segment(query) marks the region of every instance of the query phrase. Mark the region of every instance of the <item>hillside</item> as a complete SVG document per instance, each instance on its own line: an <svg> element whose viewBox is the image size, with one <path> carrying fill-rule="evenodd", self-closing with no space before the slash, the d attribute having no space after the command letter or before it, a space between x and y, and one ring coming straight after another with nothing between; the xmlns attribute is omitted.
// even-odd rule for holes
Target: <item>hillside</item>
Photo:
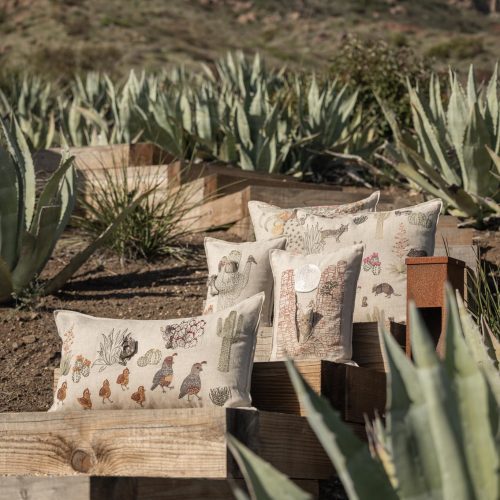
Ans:
<svg viewBox="0 0 500 500"><path fill-rule="evenodd" d="M473 60L479 68L489 69L500 52L500 17L466 6L472 2L437 0L402 1L392 0L309 0L238 1L232 0L106 0L4 0L0 13L0 66L4 73L16 69L28 69L57 79L78 70L105 70L121 74L132 68L155 68L182 63L189 65L197 61L209 62L225 51L239 48L249 51L261 50L272 63L286 63L292 67L323 68L328 65L346 34L353 33L365 39L382 38L395 45L408 45L420 55L432 57L434 66L445 67L449 64L463 68Z"/></svg>

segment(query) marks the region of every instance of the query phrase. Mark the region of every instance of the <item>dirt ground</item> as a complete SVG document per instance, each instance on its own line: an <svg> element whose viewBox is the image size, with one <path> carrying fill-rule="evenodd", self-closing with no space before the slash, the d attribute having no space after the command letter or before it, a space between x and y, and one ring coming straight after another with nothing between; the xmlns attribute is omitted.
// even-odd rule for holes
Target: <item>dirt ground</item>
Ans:
<svg viewBox="0 0 500 500"><path fill-rule="evenodd" d="M142 261L122 261L108 251L97 253L86 263L60 293L42 299L36 310L20 310L6 306L0 307L0 412L13 411L43 411L48 409L52 402L53 369L59 366L61 342L57 334L52 311L59 309L69 309L96 316L142 319L185 317L200 314L205 296L207 271L203 246L203 234L199 233L186 242L191 251L190 257L182 262L170 256L153 264ZM69 232L63 237L44 273L49 276L65 265L69 260L85 244L78 232ZM487 249L487 259L500 265L500 235L498 231L485 231L478 234L477 242ZM211 232L211 236L228 240L237 240L223 232Z"/></svg>

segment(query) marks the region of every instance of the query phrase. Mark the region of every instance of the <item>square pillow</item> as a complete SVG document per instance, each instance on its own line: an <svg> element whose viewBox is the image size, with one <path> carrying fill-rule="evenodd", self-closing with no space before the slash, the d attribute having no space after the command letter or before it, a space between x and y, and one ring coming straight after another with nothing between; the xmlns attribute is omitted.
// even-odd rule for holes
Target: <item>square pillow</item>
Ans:
<svg viewBox="0 0 500 500"><path fill-rule="evenodd" d="M355 245L338 251L321 255L309 255L305 256L279 250L271 250L271 263L274 279L274 312L273 343L271 360L279 360L289 357L293 359L323 359L340 362L349 361L352 356L352 321L356 289L363 253L363 245Z"/></svg>
<svg viewBox="0 0 500 500"><path fill-rule="evenodd" d="M364 244L364 257L358 285L354 315L354 322L369 322L381 319L406 322L406 257L432 256L434 252L436 228L442 205L441 200L433 200L416 206L391 211L344 216L334 219L323 218L298 210L296 216L301 225L301 232L294 240L287 240L287 249L305 254L332 251L355 244Z"/></svg>
<svg viewBox="0 0 500 500"><path fill-rule="evenodd" d="M276 238L272 240L258 242L236 243L228 242L207 237L204 241L208 267L208 287L204 315L224 309L258 293L265 292L265 297L261 323L267 325L271 324L273 280L269 257L270 250L285 248L286 238Z"/></svg>
<svg viewBox="0 0 500 500"><path fill-rule="evenodd" d="M55 320L62 344L61 374L50 411L149 408L163 409L220 406L251 406L250 381L260 315L265 296L261 293L216 314L181 319L161 320L137 320L97 318L71 311L55 311Z"/></svg>
<svg viewBox="0 0 500 500"><path fill-rule="evenodd" d="M255 235L257 241L275 238L279 236L292 236L297 230L297 222L295 209L285 209L259 201L251 201L247 204ZM380 192L375 192L367 198L350 204L326 206L305 207L300 209L305 212L324 217L334 218L341 214L345 214L369 212L375 211L380 197Z"/></svg>

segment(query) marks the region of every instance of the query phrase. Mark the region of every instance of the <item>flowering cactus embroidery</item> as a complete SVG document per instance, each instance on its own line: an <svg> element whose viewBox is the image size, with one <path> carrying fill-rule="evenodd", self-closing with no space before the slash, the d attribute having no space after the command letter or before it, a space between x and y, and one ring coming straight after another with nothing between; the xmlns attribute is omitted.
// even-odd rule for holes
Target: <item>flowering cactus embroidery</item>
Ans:
<svg viewBox="0 0 500 500"><path fill-rule="evenodd" d="M363 261L363 267L364 271L369 272L371 271L374 275L379 275L381 271L381 263L380 261L378 252L375 252L370 255L364 258Z"/></svg>

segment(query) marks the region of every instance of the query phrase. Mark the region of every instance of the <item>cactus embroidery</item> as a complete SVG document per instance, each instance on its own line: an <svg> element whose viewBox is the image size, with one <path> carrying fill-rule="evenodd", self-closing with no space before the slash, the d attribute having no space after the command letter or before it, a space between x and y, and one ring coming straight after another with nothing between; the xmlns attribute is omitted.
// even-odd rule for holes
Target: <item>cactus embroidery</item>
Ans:
<svg viewBox="0 0 500 500"><path fill-rule="evenodd" d="M252 255L247 256L245 265L240 268L241 258L242 256L240 251L232 250L229 254L221 259L218 266L218 274L209 276L208 283L209 292L211 296L218 296L217 303L217 310L221 310L230 307L238 302L239 297L249 281L251 267L257 263Z"/></svg>
<svg viewBox="0 0 500 500"><path fill-rule="evenodd" d="M148 365L156 365L160 362L161 356L161 351L158 349L149 349L144 355L139 357L137 360L137 365L140 367L144 367Z"/></svg>
<svg viewBox="0 0 500 500"><path fill-rule="evenodd" d="M72 379L74 383L78 383L82 377L89 377L90 371L91 361L79 354L76 358L72 371Z"/></svg>
<svg viewBox="0 0 500 500"><path fill-rule="evenodd" d="M368 256L363 259L363 270L367 272L371 272L375 275L379 275L381 271L381 263L378 252L374 252Z"/></svg>
<svg viewBox="0 0 500 500"><path fill-rule="evenodd" d="M223 406L232 396L230 387L226 386L222 387L218 387L210 389L209 395L210 399L215 405L219 406Z"/></svg>
<svg viewBox="0 0 500 500"><path fill-rule="evenodd" d="M232 345L238 341L239 337L243 330L243 315L238 315L236 311L231 311L228 316L223 320L222 318L218 318L217 323L217 336L222 338L221 350L220 353L218 366L218 370L222 372L229 372L231 353Z"/></svg>

